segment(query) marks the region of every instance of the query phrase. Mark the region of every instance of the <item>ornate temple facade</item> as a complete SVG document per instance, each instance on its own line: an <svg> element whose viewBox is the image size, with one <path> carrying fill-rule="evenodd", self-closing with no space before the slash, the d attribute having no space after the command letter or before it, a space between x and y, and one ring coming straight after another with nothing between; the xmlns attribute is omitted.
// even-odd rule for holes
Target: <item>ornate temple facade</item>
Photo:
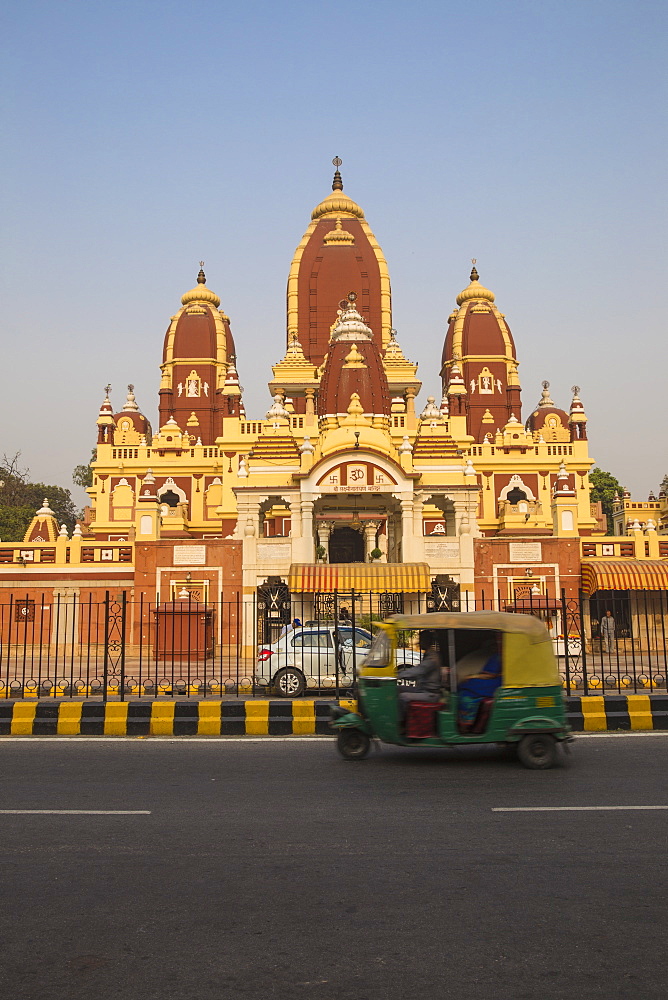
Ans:
<svg viewBox="0 0 668 1000"><path fill-rule="evenodd" d="M162 567L156 553L173 551L178 539L192 555L201 591L217 592L233 583L249 595L271 577L302 593L333 585L352 564L360 586L427 592L437 578L459 592L512 599L530 562L542 565L531 586L573 589L579 576L579 538L600 530L589 504L587 418L576 389L568 411L554 404L546 382L536 407L523 420L517 355L511 331L490 290L482 285L475 266L450 315L441 358L426 375L435 392L421 409L414 404L422 385L410 356L410 330L399 339L393 327L390 278L386 260L360 206L346 195L337 169L330 194L316 206L288 270L286 343L269 379L270 405L263 419L249 418L245 410L230 321L201 269L195 287L184 294L164 338L159 397L159 425L154 434L131 389L120 411L105 397L100 410L90 518L83 533L97 543L132 545L135 588L143 587L152 598L183 583L173 561Z"/></svg>
<svg viewBox="0 0 668 1000"><path fill-rule="evenodd" d="M398 335L393 326L390 277L386 259L361 207L346 194L338 169L330 193L315 207L288 271L286 338L268 375L268 407L264 417L246 414L230 320L201 268L194 288L184 294L164 336L156 429L141 411L131 385L120 409L105 394L97 420L97 448L88 515L70 539L45 505L35 517L22 546L0 547L0 577L11 587L19 562L31 587L80 593L123 587L151 602L172 601L187 591L199 601L246 599L271 583L304 600L323 591L359 589L380 593L432 596L438 607L456 607L468 597L501 607L520 600L578 593L583 543L594 557L605 529L589 501L587 417L576 386L568 408L552 400L548 381L530 392L537 403L523 416L517 350L508 322L473 265L468 285L454 297L441 355L423 374L429 394L424 405L415 406L422 384L411 356L411 330ZM652 534L651 551L655 558L666 556Z"/></svg>

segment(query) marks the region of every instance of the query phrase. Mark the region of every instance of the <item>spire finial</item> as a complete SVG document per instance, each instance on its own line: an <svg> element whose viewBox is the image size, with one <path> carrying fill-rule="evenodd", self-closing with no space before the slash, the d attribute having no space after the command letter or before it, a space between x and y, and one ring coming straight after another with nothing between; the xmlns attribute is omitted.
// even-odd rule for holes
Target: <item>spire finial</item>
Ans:
<svg viewBox="0 0 668 1000"><path fill-rule="evenodd" d="M335 156L332 161L332 163L335 167L335 171L332 186L332 190L343 190L343 184L339 168L342 164L341 157Z"/></svg>
<svg viewBox="0 0 668 1000"><path fill-rule="evenodd" d="M472 265L472 269L470 274L470 278L471 282L479 280L479 275L476 268L477 259L472 257L471 261Z"/></svg>
<svg viewBox="0 0 668 1000"><path fill-rule="evenodd" d="M204 261L200 261L200 270L197 277L197 284L206 284L206 277L203 269L204 267Z"/></svg>
<svg viewBox="0 0 668 1000"><path fill-rule="evenodd" d="M104 387L105 397L107 399L112 388L111 384L109 383Z"/></svg>

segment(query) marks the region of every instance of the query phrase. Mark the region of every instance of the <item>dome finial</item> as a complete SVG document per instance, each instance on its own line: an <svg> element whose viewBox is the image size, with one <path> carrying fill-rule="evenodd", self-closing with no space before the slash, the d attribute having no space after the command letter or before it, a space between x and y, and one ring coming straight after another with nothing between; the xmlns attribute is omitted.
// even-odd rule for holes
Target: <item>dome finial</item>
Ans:
<svg viewBox="0 0 668 1000"><path fill-rule="evenodd" d="M470 275L470 281L479 281L479 275L476 268L477 259L472 257L471 262L473 266Z"/></svg>
<svg viewBox="0 0 668 1000"><path fill-rule="evenodd" d="M332 186L333 191L337 190L342 191L343 189L343 184L339 168L342 164L341 157L335 156L332 161L332 164L336 167Z"/></svg>
<svg viewBox="0 0 668 1000"><path fill-rule="evenodd" d="M197 284L206 284L206 277L203 269L204 267L204 261L200 261L200 270L197 276Z"/></svg>
<svg viewBox="0 0 668 1000"><path fill-rule="evenodd" d="M541 399L538 404L539 407L554 407L555 405L550 395L550 382L546 380L542 382L542 390Z"/></svg>

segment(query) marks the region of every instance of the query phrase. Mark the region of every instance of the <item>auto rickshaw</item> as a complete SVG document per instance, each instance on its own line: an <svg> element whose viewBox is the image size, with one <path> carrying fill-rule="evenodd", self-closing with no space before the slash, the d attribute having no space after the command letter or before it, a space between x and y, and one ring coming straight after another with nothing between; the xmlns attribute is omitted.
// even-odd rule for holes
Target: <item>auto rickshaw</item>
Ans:
<svg viewBox="0 0 668 1000"><path fill-rule="evenodd" d="M338 732L337 749L346 760L359 760L367 755L373 738L393 745L440 747L473 744L497 743L513 748L524 766L534 769L552 768L557 758L557 747L573 740L565 715L565 699L550 636L542 622L533 615L488 611L478 612L395 615L380 625L368 655L359 665L356 694L357 711L333 705L330 725ZM396 668L397 647L410 629L434 631L435 647L443 667L440 700L424 711L418 737L410 724L411 702L404 722L400 708L401 675ZM458 683L464 700L466 664L475 663L477 651L492 639L496 640L501 670L493 697L481 698L475 721L462 723ZM431 717L427 729L424 725L424 715Z"/></svg>

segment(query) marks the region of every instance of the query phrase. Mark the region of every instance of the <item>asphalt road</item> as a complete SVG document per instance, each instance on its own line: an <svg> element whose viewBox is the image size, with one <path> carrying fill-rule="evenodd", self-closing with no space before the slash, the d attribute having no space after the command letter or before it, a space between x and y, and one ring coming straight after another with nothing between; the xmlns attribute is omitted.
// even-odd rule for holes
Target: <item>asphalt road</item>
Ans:
<svg viewBox="0 0 668 1000"><path fill-rule="evenodd" d="M228 1000L335 1000L441 1000L579 1000L665 997L667 810L496 812L492 809L516 807L668 805L668 736L580 738L567 765L547 772L529 772L492 749L467 748L436 752L386 749L362 762L343 763L329 740L0 740L0 810L138 810L138 815L0 814L0 979L3 995L14 1000Z"/></svg>

